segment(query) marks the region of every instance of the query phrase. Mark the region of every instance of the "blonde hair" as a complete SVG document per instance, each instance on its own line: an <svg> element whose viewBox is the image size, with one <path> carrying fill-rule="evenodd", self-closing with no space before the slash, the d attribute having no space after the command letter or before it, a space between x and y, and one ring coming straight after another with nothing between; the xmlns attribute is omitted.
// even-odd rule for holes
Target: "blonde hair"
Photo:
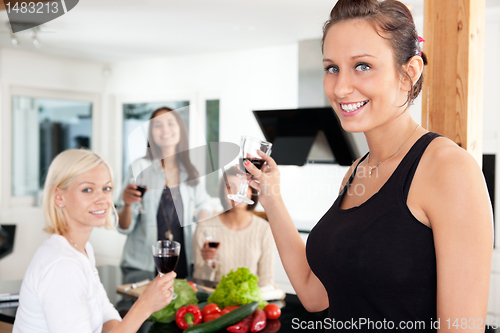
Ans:
<svg viewBox="0 0 500 333"><path fill-rule="evenodd" d="M76 176L92 169L101 164L106 166L110 175L112 185L113 183L113 176L112 171L108 163L95 153L87 149L69 149L58 154L50 164L44 186L43 195L43 208L46 225L44 231L50 234L57 234L61 235L67 231L67 224L62 209L54 203L56 188L63 190L67 189ZM111 220L111 208L106 216L105 229L114 229Z"/></svg>

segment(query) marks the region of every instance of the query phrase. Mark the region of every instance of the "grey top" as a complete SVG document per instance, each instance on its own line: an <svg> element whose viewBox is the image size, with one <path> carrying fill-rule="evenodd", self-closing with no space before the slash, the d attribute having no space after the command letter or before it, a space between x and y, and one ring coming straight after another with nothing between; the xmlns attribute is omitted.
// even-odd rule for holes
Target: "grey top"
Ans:
<svg viewBox="0 0 500 333"><path fill-rule="evenodd" d="M133 203L131 209L132 213L130 226L126 229L117 228L119 232L128 235L123 252L121 266L150 271L155 271L155 266L152 253L152 244L157 241L157 214L162 193L165 186L165 175L160 160L151 161L144 158L137 160L130 166L124 179L122 188L117 205L117 210L121 211L124 205L122 196L123 191L133 178L133 175L139 175L138 170L142 171L138 182L148 186L148 190L143 197L144 214L139 213L139 203ZM188 175L184 167L179 165L179 191L182 198L182 208L179 207L183 214L181 223L183 228L185 245L181 251L185 251L188 263L193 263L192 240L195 227L194 225L201 211L205 211L210 217L212 213L212 207L209 201L210 197L200 183L195 186L191 186L187 183Z"/></svg>

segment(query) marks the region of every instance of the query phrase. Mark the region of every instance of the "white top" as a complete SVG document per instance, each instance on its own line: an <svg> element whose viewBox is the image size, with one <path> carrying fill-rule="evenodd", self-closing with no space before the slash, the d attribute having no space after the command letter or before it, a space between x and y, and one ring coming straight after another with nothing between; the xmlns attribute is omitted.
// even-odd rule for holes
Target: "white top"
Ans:
<svg viewBox="0 0 500 333"><path fill-rule="evenodd" d="M94 250L89 242L85 246L88 258L69 244L67 240L61 235L53 234L45 240L35 254L24 277L20 292L20 298L13 329L13 333L35 332L68 333L102 333L103 323L114 319L122 321L120 315L110 302L99 277L95 264Z"/></svg>
<svg viewBox="0 0 500 333"><path fill-rule="evenodd" d="M195 262L193 277L197 278L215 281L220 281L223 275L229 273L231 269L236 271L238 267L247 267L251 273L259 277L258 285L261 287L274 284L274 257L275 245L269 223L265 220L252 214L252 221L244 230L234 230L230 229L224 225L218 215L206 220L198 223L193 240L193 250ZM207 226L211 226L219 228L218 236L220 243L217 253L216 263L216 267L212 268L203 259L200 251L206 241L203 228Z"/></svg>

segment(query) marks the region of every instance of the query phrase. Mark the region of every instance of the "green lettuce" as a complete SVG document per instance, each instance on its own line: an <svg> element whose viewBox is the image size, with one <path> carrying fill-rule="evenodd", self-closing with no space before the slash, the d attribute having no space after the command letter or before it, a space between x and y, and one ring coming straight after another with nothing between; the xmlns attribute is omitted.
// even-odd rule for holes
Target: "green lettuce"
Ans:
<svg viewBox="0 0 500 333"><path fill-rule="evenodd" d="M263 300L261 290L258 285L258 277L252 274L248 268L240 267L234 272L232 269L228 274L223 276L212 295L208 298L208 302L215 303L221 308L228 306L242 305L256 301L259 303L259 308L262 308L268 303Z"/></svg>
<svg viewBox="0 0 500 333"><path fill-rule="evenodd" d="M177 311L180 307L192 304L198 304L198 300L196 296L196 293L191 286L186 280L182 279L174 279L174 289L177 294L177 298L164 308L152 314L149 319L154 322L163 323L169 323L175 321L175 315Z"/></svg>

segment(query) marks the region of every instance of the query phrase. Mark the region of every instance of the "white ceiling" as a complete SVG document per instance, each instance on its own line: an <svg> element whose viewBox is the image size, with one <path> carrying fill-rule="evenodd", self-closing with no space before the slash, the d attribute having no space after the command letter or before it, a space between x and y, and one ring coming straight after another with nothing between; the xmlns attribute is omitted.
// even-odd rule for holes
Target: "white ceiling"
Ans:
<svg viewBox="0 0 500 333"><path fill-rule="evenodd" d="M77 6L65 15L43 25L39 35L42 45L41 49L36 49L31 42L31 31L20 32L15 35L21 40L20 48L51 54L109 62L125 60L212 53L295 43L299 40L320 37L323 24L335 2L335 0L164 0L80 0ZM10 41L7 13L3 10L0 14L0 48L13 47ZM421 17L423 12L423 0L406 0L405 3L411 6L415 17ZM500 0L487 0L487 6L500 6Z"/></svg>

